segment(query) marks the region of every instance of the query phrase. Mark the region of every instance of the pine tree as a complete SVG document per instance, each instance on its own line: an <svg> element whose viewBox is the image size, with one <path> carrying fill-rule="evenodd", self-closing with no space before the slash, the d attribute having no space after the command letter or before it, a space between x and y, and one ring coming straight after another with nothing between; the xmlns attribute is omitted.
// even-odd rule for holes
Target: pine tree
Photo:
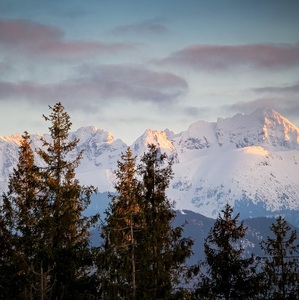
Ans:
<svg viewBox="0 0 299 300"><path fill-rule="evenodd" d="M258 285L258 278L255 272L255 261L253 256L247 259L242 256L244 250L240 241L244 236L247 231L242 222L238 224L239 213L233 218L233 210L228 203L222 211L223 215L219 215L205 242L204 247L205 251L204 272L201 276L199 285L195 293L199 299L205 298L210 299L255 299L256 289Z"/></svg>
<svg viewBox="0 0 299 300"><path fill-rule="evenodd" d="M97 220L99 216L89 217L82 216L83 212L90 203L90 197L96 190L91 186L85 187L81 186L75 176L75 170L78 166L82 157L82 151L72 160L68 157L76 147L79 139L69 140L69 132L72 124L68 115L61 103L57 103L54 107L50 107L51 113L49 116L44 116L46 121L50 121L51 125L49 128L50 134L50 141L42 137L43 147L38 150L38 155L43 159L45 166L41 172L43 186L47 197L47 207L49 211L48 228L45 234L48 239L48 250L46 271L49 271L50 284L53 286L52 293L52 299L80 298L85 293L91 278L89 276L93 262L89 244L89 229Z"/></svg>
<svg viewBox="0 0 299 300"><path fill-rule="evenodd" d="M82 156L82 152L77 155L73 152L79 140L69 140L69 131L71 127L70 117L65 111L61 103L57 103L54 107L50 107L52 113L44 119L51 122L49 139L42 138L42 148L32 151L30 144L30 136L25 132L20 148L20 153L18 165L10 177L8 193L3 195L3 203L0 208L0 238L3 242L0 246L0 288L2 292L0 298L7 299L86 299L88 295L97 293L95 281L93 252L90 246L89 235L89 229L97 220L99 216L85 217L82 213L90 202L90 196L96 190L91 186L85 187L80 185L75 176L75 170L79 163ZM35 166L34 155L39 155L43 160L43 166ZM75 157L72 161L69 157Z"/></svg>
<svg viewBox="0 0 299 300"><path fill-rule="evenodd" d="M273 299L299 299L299 246L297 239L296 231L291 231L291 228L283 218L279 216L269 229L274 233L274 237L268 237L265 241L261 243L261 247L265 251L266 257L264 269L265 281L267 292L267 297Z"/></svg>
<svg viewBox="0 0 299 300"><path fill-rule="evenodd" d="M158 148L154 145L148 145L148 152L143 155L139 169L139 175L141 179L140 192L140 208L143 213L144 224L143 229L139 236L138 245L139 243L138 252L142 255L139 259L139 270L143 273L138 278L138 286L139 298L150 299L170 299L174 291L174 287L179 283L183 271L182 267L187 259L191 254L191 249L194 242L189 238L182 238L183 226L172 227L172 223L176 215L172 204L165 193L173 175L171 161L168 161L166 154L161 154Z"/></svg>
<svg viewBox="0 0 299 300"><path fill-rule="evenodd" d="M7 279L5 290L8 298L13 298L14 295L19 298L29 299L44 293L40 289L40 278L37 278L33 270L37 267L37 261L44 246L44 242L41 225L41 206L43 194L41 193L40 180L38 169L34 163L34 154L30 145L30 136L26 131L22 137L19 153L19 160L17 165L9 179L9 189L8 193L3 195L3 204L1 207L1 223L5 226L1 226L2 230L1 235L3 238L6 249L5 253L2 252L2 259L1 268ZM7 265L10 265L9 270L3 270ZM46 227L42 229L46 230Z"/></svg>
<svg viewBox="0 0 299 300"><path fill-rule="evenodd" d="M140 218L142 215L139 208L138 199L138 189L136 157L133 157L130 147L125 154L121 154L121 159L118 163L118 168L115 173L117 181L115 185L116 195L111 197L112 199L106 212L106 221L102 228L102 236L105 241L103 256L102 267L106 268L107 278L102 277L103 292L106 299L115 299L119 297L127 299L136 299L136 259L135 255L136 241L136 235L142 225Z"/></svg>
<svg viewBox="0 0 299 300"><path fill-rule="evenodd" d="M175 217L175 213L171 204L166 195L166 189L169 184L172 174L171 164L166 164L166 155L161 155L155 146L150 145L148 151L141 159L141 163L136 166L136 158L132 156L130 148L122 157L122 161L118 162L118 171L116 172L117 182L115 187L117 194L112 198L112 202L106 213L106 223L103 227L104 247L104 253L107 267L104 271L106 283L102 289L108 289L110 295L106 294L106 299L171 299L173 291L174 284L178 282L181 268L186 258L191 255L192 239L181 239L182 227L173 228L171 223Z"/></svg>

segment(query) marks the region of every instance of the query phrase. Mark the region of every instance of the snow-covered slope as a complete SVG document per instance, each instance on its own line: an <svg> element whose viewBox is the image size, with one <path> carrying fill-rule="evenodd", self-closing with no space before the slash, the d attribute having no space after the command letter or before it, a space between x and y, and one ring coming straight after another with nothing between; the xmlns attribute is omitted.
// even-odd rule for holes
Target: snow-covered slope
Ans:
<svg viewBox="0 0 299 300"><path fill-rule="evenodd" d="M250 115L238 114L230 118L224 119L220 118L214 123L200 121L190 125L188 129L178 134L168 129L162 131L147 129L144 134L135 141L131 147L134 154L141 156L146 150L147 144L153 143L160 147L162 152L166 152L174 161L173 169L174 177L168 192L170 198L175 201L177 209L188 209L202 214L208 217L216 217L227 202L237 207L244 217L270 215L282 211L296 219L299 209L299 129L278 113L268 108L257 110ZM77 151L84 150L84 157L80 166L77 171L77 175L82 184L92 184L98 187L100 192L113 191L113 172L116 168L116 163L120 156L121 152L125 152L127 145L120 140L115 140L111 133L92 127L83 127L72 133L70 137L80 139ZM8 177L17 162L18 156L18 148L21 138L20 134L9 137L0 137L0 187L2 191L6 189ZM39 147L40 136L33 135L33 147Z"/></svg>
<svg viewBox="0 0 299 300"><path fill-rule="evenodd" d="M69 138L72 139L78 138L79 140L78 146L75 152L70 155L74 158L82 149L84 152L83 158L77 170L77 175L82 184L91 185L91 184L100 188L100 191L108 191L113 189L113 170L115 170L116 166L122 152L126 152L127 145L119 139L115 140L113 136L110 132L91 126L89 127L83 127L70 134ZM14 135L9 137L0 137L0 192L5 191L7 188L8 178L17 163L18 157L18 151L22 135ZM34 149L41 147L41 137L49 140L49 135L32 135L31 137L33 150ZM36 165L42 165L42 160L38 157L36 157Z"/></svg>
<svg viewBox="0 0 299 300"><path fill-rule="evenodd" d="M174 137L172 142L176 149L180 163L174 166L175 177L169 195L176 200L178 209L189 209L203 214L210 217L217 217L218 213L227 202L237 206L247 217L267 214L271 212L286 210L299 210L299 130L286 119L271 109L260 109L249 115L238 114L231 118L223 119L219 118L216 123L207 123L201 121L191 125L188 130Z"/></svg>

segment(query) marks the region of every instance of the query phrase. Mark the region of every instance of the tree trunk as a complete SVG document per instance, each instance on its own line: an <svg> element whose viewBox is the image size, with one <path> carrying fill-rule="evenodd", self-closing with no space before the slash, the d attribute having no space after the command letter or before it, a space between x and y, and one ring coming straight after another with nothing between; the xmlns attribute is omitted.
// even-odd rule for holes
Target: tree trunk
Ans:
<svg viewBox="0 0 299 300"><path fill-rule="evenodd" d="M135 244L134 237L133 227L133 223L132 212L131 215L131 238L132 250L131 254L132 272L132 299L135 300L136 298L136 274L135 257L135 251L134 246L135 248L134 242Z"/></svg>

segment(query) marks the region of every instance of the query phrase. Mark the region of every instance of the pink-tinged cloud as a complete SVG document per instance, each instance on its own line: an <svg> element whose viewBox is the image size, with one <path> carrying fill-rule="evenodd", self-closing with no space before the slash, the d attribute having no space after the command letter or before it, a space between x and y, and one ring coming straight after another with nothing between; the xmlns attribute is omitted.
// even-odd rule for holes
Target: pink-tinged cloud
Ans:
<svg viewBox="0 0 299 300"><path fill-rule="evenodd" d="M30 21L24 20L0 20L0 40L1 44L5 44L13 46L28 44L39 44L39 42L60 40L64 35L62 31L57 28L49 26L44 25Z"/></svg>
<svg viewBox="0 0 299 300"><path fill-rule="evenodd" d="M103 43L94 41L72 40L66 40L64 36L64 32L58 28L41 24L35 22L24 20L0 20L0 47L2 46L7 51L15 51L34 58L38 57L45 58L53 58L67 60L89 55L114 54L123 51L135 49L137 47L133 44L119 43Z"/></svg>
<svg viewBox="0 0 299 300"><path fill-rule="evenodd" d="M110 54L116 53L127 50L134 47L132 45L130 46L125 44L117 43L109 44L96 42L74 41L58 41L60 42L54 41L56 42L46 42L41 44L34 48L34 53L45 56L60 57L66 59L74 57L78 57L93 54L105 54L109 53Z"/></svg>
<svg viewBox="0 0 299 300"><path fill-rule="evenodd" d="M172 54L169 57L157 62L160 63L183 66L185 66L196 70L211 71L224 71L232 68L245 66L246 67L268 70L290 68L295 66L299 66L299 44L280 44L276 45L270 44L250 44L248 45L238 45L234 46L226 45L222 46L216 45L194 45L183 49Z"/></svg>
<svg viewBox="0 0 299 300"><path fill-rule="evenodd" d="M34 101L37 103L51 103L59 100L75 107L81 107L85 110L94 110L102 105L108 105L113 102L131 101L140 102L144 102L161 105L177 102L187 90L188 86L185 80L174 74L168 73L156 72L140 67L121 65L112 66L106 65L104 66L84 66L79 71L83 76L53 84L40 84L32 82L22 82L18 83L0 82L0 101L19 101L20 99L26 101Z"/></svg>

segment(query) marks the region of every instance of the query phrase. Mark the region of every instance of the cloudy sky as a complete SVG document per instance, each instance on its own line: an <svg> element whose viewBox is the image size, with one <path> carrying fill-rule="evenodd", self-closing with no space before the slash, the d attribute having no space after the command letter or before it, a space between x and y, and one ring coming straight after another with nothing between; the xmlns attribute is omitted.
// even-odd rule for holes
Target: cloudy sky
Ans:
<svg viewBox="0 0 299 300"><path fill-rule="evenodd" d="M217 117L229 117L239 112L250 113L259 107L266 106L275 109L299 127L299 0L279 0L212 0L150 0L95 0L81 1L0 0L0 135L10 135L16 132L21 133L26 130L30 133L47 132L48 125L41 116L49 113L48 105L61 101L70 115L75 130L82 126L94 125L99 128L109 130L116 137L130 144L148 128L163 130L169 128L177 132L186 130L191 123L199 120L216 121Z"/></svg>

